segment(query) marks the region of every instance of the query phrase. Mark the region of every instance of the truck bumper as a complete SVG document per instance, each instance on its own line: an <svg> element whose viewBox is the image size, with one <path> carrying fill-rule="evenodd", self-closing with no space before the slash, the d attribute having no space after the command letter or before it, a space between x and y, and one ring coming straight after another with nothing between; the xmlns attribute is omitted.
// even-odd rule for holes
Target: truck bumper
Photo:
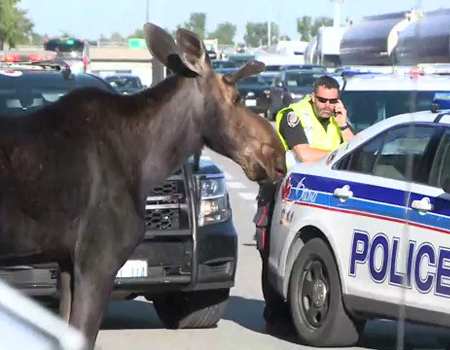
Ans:
<svg viewBox="0 0 450 350"><path fill-rule="evenodd" d="M154 241L145 239L136 249L130 259L148 260L147 277L116 278L112 297L122 298L143 295L147 296L170 291L186 291L212 289L230 288L234 286L237 260L237 234L231 219L224 222L197 228L196 243L192 246L192 240L185 241L181 240L165 241L164 237ZM33 297L45 297L58 298L58 266L55 262L51 264L38 264L31 266L17 266L0 269L0 278L12 286ZM183 264L190 267L184 271L179 267ZM195 258L191 257L192 251Z"/></svg>

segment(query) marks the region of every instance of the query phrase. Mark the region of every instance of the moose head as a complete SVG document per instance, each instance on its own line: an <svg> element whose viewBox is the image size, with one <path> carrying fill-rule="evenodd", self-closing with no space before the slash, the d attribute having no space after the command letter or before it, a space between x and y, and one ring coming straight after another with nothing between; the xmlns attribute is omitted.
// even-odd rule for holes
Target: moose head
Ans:
<svg viewBox="0 0 450 350"><path fill-rule="evenodd" d="M185 109L185 115L197 128L196 132L202 143L214 150L230 158L240 165L249 179L253 181L275 180L286 172L285 161L285 152L281 142L271 124L240 103L240 96L235 84L241 79L260 73L265 70L265 65L258 61L250 61L233 74L223 75L215 73L203 43L194 32L184 29L178 29L176 35L176 43L168 32L153 24L148 23L144 24L144 33L148 48L152 56L173 72L178 77L182 77L178 84L189 91L178 99L178 107ZM173 96L172 102L177 97Z"/></svg>

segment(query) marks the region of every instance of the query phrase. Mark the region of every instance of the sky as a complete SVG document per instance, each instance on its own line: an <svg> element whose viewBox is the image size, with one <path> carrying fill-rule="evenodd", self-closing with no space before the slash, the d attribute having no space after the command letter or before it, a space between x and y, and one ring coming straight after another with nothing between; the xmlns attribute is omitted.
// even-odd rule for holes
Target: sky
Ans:
<svg viewBox="0 0 450 350"><path fill-rule="evenodd" d="M236 24L237 28L235 42L243 42L246 22L265 22L269 20L277 23L279 27L281 36L286 34L293 40L300 39L296 29L296 18L306 15L314 17L324 16L333 17L334 13L334 5L331 0L147 0L21 0L20 7L28 11L28 16L35 25L35 31L40 34L59 35L65 32L84 39L97 39L102 34L109 37L113 32L118 32L124 36L128 36L145 23L147 16L147 2L149 6L149 20L159 26L173 30L179 24L188 20L191 12L201 12L206 13L206 32L214 31L217 25L226 21ZM419 6L426 11L435 10L441 8L450 8L450 0L343 0L340 10L341 22L348 18L354 21L365 16L407 10Z"/></svg>

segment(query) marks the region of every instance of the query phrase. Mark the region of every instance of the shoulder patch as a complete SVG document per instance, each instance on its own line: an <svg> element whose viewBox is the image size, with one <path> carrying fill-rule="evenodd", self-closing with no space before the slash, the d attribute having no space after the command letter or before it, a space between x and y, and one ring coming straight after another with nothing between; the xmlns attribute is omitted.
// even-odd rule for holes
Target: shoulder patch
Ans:
<svg viewBox="0 0 450 350"><path fill-rule="evenodd" d="M290 127L293 128L299 124L300 120L298 116L292 111L287 114L287 122Z"/></svg>

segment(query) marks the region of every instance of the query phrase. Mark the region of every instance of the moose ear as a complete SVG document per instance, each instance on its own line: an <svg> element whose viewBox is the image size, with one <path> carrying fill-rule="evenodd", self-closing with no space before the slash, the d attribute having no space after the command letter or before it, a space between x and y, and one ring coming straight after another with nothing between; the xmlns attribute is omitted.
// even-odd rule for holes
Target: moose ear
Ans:
<svg viewBox="0 0 450 350"><path fill-rule="evenodd" d="M178 29L176 35L178 51L180 58L187 68L201 76L205 77L213 73L209 57L206 52L205 46L198 36L194 33L188 30L184 29Z"/></svg>
<svg viewBox="0 0 450 350"><path fill-rule="evenodd" d="M143 27L144 35L148 49L151 54L155 58L165 66L171 69L169 61L169 57L172 57L177 54L177 47L173 39L170 34L160 27L154 24L150 23L146 23Z"/></svg>

